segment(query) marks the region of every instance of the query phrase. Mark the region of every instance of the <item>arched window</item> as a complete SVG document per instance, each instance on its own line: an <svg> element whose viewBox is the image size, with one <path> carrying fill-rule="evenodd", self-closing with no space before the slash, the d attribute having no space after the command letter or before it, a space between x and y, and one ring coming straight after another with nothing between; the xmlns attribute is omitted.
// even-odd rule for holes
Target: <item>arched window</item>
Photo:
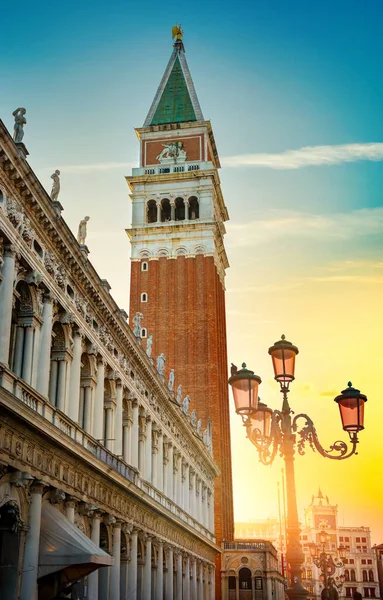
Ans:
<svg viewBox="0 0 383 600"><path fill-rule="evenodd" d="M194 220L199 218L199 203L197 198L193 196L189 198L189 220Z"/></svg>
<svg viewBox="0 0 383 600"><path fill-rule="evenodd" d="M141 331L141 338L147 338L147 330L146 328L142 328Z"/></svg>
<svg viewBox="0 0 383 600"><path fill-rule="evenodd" d="M350 581L350 574L348 569L347 568L344 572L345 581L348 582Z"/></svg>
<svg viewBox="0 0 383 600"><path fill-rule="evenodd" d="M363 582L367 582L368 580L367 570L363 570L362 573L362 578Z"/></svg>
<svg viewBox="0 0 383 600"><path fill-rule="evenodd" d="M171 207L169 199L165 198L161 201L161 222L166 222L171 220Z"/></svg>
<svg viewBox="0 0 383 600"><path fill-rule="evenodd" d="M183 198L179 197L175 199L175 220L177 221L184 220L185 218L185 203Z"/></svg>
<svg viewBox="0 0 383 600"><path fill-rule="evenodd" d="M250 569L244 567L240 569L239 574L239 589L242 590L251 590L252 588L252 584L251 573Z"/></svg>
<svg viewBox="0 0 383 600"><path fill-rule="evenodd" d="M155 200L154 201L153 199L148 201L147 206L147 222L149 223L153 223L157 222L157 206Z"/></svg>
<svg viewBox="0 0 383 600"><path fill-rule="evenodd" d="M374 574L372 570L369 570L368 572L369 580L370 582L374 582Z"/></svg>
<svg viewBox="0 0 383 600"><path fill-rule="evenodd" d="M141 271L145 272L148 271L148 262L144 261L141 264Z"/></svg>
<svg viewBox="0 0 383 600"><path fill-rule="evenodd" d="M350 571L350 580L352 581L356 581L356 578L355 571L356 570L352 569Z"/></svg>
<svg viewBox="0 0 383 600"><path fill-rule="evenodd" d="M141 296L141 302L147 302L148 300L148 294L146 293L142 293Z"/></svg>

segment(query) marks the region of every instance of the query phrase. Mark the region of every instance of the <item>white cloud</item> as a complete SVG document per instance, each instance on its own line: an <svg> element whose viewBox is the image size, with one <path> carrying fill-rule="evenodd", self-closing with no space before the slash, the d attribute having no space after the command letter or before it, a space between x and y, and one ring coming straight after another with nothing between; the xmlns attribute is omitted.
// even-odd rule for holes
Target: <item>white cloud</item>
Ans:
<svg viewBox="0 0 383 600"><path fill-rule="evenodd" d="M235 156L223 157L222 162L223 166L228 167L252 166L283 170L296 169L311 166L332 165L363 160L374 161L379 161L383 160L383 143L355 143L355 144L312 146L303 147L296 150L291 149L280 153L268 153L248 154Z"/></svg>
<svg viewBox="0 0 383 600"><path fill-rule="evenodd" d="M272 210L259 214L253 221L239 224L227 223L228 234L228 247L256 246L272 242L279 238L291 239L306 238L324 240L345 240L358 237L383 234L383 207L369 209L362 209L348 212L323 215L318 214L278 210Z"/></svg>

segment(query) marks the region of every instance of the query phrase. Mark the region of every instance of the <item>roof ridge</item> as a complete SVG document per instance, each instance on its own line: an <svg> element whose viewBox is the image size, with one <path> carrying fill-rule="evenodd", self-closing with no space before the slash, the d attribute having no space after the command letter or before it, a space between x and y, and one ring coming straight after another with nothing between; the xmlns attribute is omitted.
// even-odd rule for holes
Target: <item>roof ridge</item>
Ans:
<svg viewBox="0 0 383 600"><path fill-rule="evenodd" d="M173 47L174 48L144 123L144 127L161 124L176 122L199 121L203 121L204 119L187 62L182 41L176 41ZM175 68L178 59L178 61L183 80L180 83L178 74ZM177 74L178 76L178 89L171 88L171 79L177 81ZM168 103L171 98L173 102L170 107ZM176 99L178 104L176 107Z"/></svg>

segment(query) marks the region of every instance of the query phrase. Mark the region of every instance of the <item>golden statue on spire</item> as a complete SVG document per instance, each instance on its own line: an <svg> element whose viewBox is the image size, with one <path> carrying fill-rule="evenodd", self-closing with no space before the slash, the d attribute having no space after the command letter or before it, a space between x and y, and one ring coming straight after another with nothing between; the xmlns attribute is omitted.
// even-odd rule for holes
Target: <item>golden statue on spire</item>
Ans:
<svg viewBox="0 0 383 600"><path fill-rule="evenodd" d="M177 41L182 39L184 32L181 28L181 23L179 26L178 23L172 28L172 39L176 38Z"/></svg>

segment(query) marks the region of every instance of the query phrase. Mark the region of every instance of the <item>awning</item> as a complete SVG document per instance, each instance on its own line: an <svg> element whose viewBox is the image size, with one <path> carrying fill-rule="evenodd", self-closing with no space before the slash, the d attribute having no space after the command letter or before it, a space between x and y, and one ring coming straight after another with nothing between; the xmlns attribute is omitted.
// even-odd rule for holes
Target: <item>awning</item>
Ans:
<svg viewBox="0 0 383 600"><path fill-rule="evenodd" d="M39 581L47 576L61 571L60 579L69 583L73 582L101 567L113 565L114 559L95 544L60 512L48 502L44 502L42 506L38 577Z"/></svg>

